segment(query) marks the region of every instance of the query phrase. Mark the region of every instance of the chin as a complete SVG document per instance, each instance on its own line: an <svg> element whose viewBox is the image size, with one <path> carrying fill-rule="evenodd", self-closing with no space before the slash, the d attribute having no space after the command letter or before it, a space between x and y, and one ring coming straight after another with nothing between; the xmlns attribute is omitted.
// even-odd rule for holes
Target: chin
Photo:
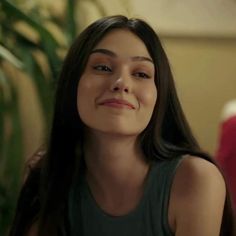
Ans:
<svg viewBox="0 0 236 236"><path fill-rule="evenodd" d="M93 127L90 126L89 128L97 133L102 133L104 134L114 136L112 135L119 136L137 136L139 135L141 131L135 129L130 129L130 127L124 127L116 126L111 127L107 126L101 127L102 126L98 127L93 126Z"/></svg>
<svg viewBox="0 0 236 236"><path fill-rule="evenodd" d="M92 131L95 131L96 133L100 133L112 135L123 136L138 136L145 128L144 126L140 127L140 125L135 125L131 123L126 121L126 122L103 122L99 121L101 122L87 122L87 124L84 122L88 128L89 129Z"/></svg>

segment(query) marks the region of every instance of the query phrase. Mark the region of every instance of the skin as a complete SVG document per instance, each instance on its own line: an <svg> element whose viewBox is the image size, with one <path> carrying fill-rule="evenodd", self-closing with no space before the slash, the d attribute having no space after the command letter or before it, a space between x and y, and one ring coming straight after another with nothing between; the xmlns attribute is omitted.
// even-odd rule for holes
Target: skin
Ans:
<svg viewBox="0 0 236 236"><path fill-rule="evenodd" d="M215 165L203 159L190 156L183 160L176 173L171 191L169 209L169 223L173 232L175 232L175 236L189 236L187 235L196 236L200 235L203 236L218 236L220 232L220 228L221 224L226 193L225 183L221 174Z"/></svg>
<svg viewBox="0 0 236 236"><path fill-rule="evenodd" d="M85 142L85 159L87 167L87 179L93 195L97 202L104 211L116 216L126 214L136 206L141 197L145 180L149 167L144 158L137 142L137 137L145 128L150 120L156 102L157 94L154 78L155 74L153 62L143 42L135 35L129 31L125 30L114 30L106 35L98 44L90 55L87 65L79 83L78 90L78 112L83 122L87 125ZM125 106L118 106L111 104L100 105L104 100L114 98L123 99L132 104L132 108Z"/></svg>
<svg viewBox="0 0 236 236"><path fill-rule="evenodd" d="M79 82L78 91L78 112L83 122L88 126L90 131L94 133L102 132L112 135L120 135L124 138L127 136L133 136L135 139L139 133L146 127L151 117L157 97L157 92L154 80L155 71L151 57L142 41L136 36L128 30L115 30L108 34L102 39L91 53L85 70ZM100 105L104 100L112 98L123 99L133 105L131 110L129 106L115 107ZM96 114L96 120L94 117Z"/></svg>
<svg viewBox="0 0 236 236"><path fill-rule="evenodd" d="M98 44L95 49L97 51L91 54L83 75L79 83L77 101L79 115L86 126L85 147L85 160L87 167L86 177L91 191L98 205L106 212L111 215L120 216L128 213L137 206L142 196L147 174L150 166L145 160L137 141L137 137L147 125L151 117L158 93L154 81L154 66L150 60L151 58L143 42L131 32L119 29L108 33ZM176 236L218 236L219 234L225 198L225 184L222 176L216 166L198 157L186 156L176 171L170 195L168 218L170 227ZM132 104L134 109L112 104L108 105L99 105L102 100L113 97L124 99ZM28 235L31 236L35 235L34 231L36 226L33 226ZM148 74L148 79L144 74Z"/></svg>

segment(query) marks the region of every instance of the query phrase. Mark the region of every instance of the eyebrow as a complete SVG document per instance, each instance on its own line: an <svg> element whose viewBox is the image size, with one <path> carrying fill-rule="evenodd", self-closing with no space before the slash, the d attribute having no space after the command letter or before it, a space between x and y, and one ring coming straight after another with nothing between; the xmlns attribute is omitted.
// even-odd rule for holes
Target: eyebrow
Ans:
<svg viewBox="0 0 236 236"><path fill-rule="evenodd" d="M100 48L102 49L95 49L89 54L99 53L107 55L111 57L115 57L113 58L118 57L116 56L118 55L113 52L107 49L104 49ZM148 57L142 56L135 56L130 58L132 59L130 60L135 61L146 61L150 62L154 64L152 59Z"/></svg>

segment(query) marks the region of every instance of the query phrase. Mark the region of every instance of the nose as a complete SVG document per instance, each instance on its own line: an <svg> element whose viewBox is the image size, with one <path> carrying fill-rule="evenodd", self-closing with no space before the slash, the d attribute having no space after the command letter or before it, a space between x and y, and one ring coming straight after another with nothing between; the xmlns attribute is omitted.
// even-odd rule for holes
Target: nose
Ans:
<svg viewBox="0 0 236 236"><path fill-rule="evenodd" d="M113 92L121 92L130 93L131 89L131 81L130 81L131 79L127 73L120 73L120 74L112 83L110 89Z"/></svg>

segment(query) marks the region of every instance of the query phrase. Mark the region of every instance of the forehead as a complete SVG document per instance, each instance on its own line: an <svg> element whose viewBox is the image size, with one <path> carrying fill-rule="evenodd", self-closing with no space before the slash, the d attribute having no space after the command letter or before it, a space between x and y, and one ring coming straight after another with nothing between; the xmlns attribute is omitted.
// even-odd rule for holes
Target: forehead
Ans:
<svg viewBox="0 0 236 236"><path fill-rule="evenodd" d="M110 50L114 52L118 55L135 56L146 56L150 57L150 55L143 41L136 35L132 32L127 29L114 29L106 34L95 47L94 49L106 49Z"/></svg>

